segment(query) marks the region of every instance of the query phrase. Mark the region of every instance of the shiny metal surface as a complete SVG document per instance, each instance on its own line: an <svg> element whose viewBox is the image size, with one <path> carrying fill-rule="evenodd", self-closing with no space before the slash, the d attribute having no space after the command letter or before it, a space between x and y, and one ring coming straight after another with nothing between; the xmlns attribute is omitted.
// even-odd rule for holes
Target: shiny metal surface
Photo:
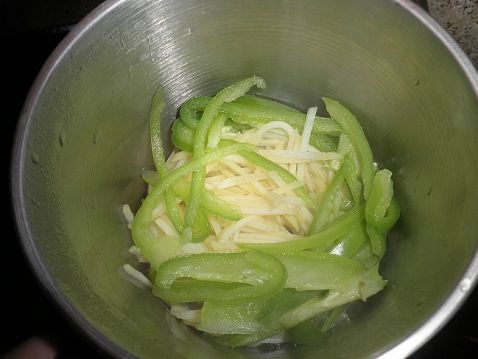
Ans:
<svg viewBox="0 0 478 359"><path fill-rule="evenodd" d="M390 285L382 294L352 308L350 323L308 345L261 355L268 358L363 357L405 357L426 341L455 312L475 283L478 271L478 193L475 189L478 178L478 77L468 60L442 29L409 1L376 0L226 1L120 0L106 2L80 23L51 56L31 90L20 119L12 169L15 212L23 245L37 275L60 305L103 349L116 356L163 357L167 358L208 357L254 358L261 354L254 350L230 352L170 324L160 301L121 278L117 271L124 262L132 260L125 253L131 241L120 211L123 203L137 206L145 189L140 177L141 169L151 165L147 137L149 100L158 84L166 90L168 106L164 115L164 129L170 125L180 104L189 96L213 93L235 80L254 74L263 75L269 86L262 94L305 108L319 104L322 95L340 99L359 115L378 160L394 171L396 187L403 212L400 223L391 237L382 270Z"/></svg>

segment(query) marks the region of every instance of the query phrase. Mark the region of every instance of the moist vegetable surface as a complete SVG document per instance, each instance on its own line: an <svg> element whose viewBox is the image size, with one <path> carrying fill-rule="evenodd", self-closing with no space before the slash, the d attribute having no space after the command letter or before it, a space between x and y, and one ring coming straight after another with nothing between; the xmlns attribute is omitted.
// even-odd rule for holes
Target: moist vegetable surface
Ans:
<svg viewBox="0 0 478 359"><path fill-rule="evenodd" d="M400 210L393 193L392 173L386 169L378 169L363 131L355 116L340 103L327 97L323 99L329 117L317 117L317 107L310 108L306 114L281 103L246 94L252 87L265 88L264 79L253 76L221 90L213 97L196 97L185 102L180 108L179 117L172 126L172 141L175 148L166 160L162 140L160 117L164 104L161 93L157 92L152 101L150 123L151 144L155 170L144 171L143 176L149 187L148 193L134 217L126 204L125 215L129 218L134 245L130 250L140 261L150 263L147 278L130 266L125 266L126 271L151 286L153 293L169 305L171 314L230 347L246 346L280 334L281 341L297 342L312 334L328 330L344 317L346 305L357 300L364 301L384 288L386 282L377 271L385 251L387 233L398 219Z"/></svg>

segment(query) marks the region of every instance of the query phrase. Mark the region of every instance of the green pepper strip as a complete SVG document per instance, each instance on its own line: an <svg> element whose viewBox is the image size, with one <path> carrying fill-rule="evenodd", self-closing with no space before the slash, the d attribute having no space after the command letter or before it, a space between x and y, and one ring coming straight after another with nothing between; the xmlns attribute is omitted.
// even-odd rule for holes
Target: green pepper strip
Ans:
<svg viewBox="0 0 478 359"><path fill-rule="evenodd" d="M363 272L359 275L347 278L339 290L329 290L326 295L320 295L320 292L293 292L287 293L287 290L283 290L264 307L263 312L269 312L269 316L263 317L259 314L258 318L268 329L250 334L225 335L217 338L217 340L226 345L234 348L252 344L286 329L292 328L318 315L344 306L344 305L357 300L364 300L382 290L386 283L381 277L378 272L378 267L377 265ZM277 303L273 303L276 298L279 299ZM294 296L291 298L285 298L290 295Z"/></svg>
<svg viewBox="0 0 478 359"><path fill-rule="evenodd" d="M222 200L209 191L205 190L202 203L202 208L207 211L219 217L233 221L236 221L242 218L240 212L233 207L228 203ZM189 200L189 193L190 189L187 181L179 181L173 186L173 190L176 196L184 200Z"/></svg>
<svg viewBox="0 0 478 359"><path fill-rule="evenodd" d="M176 120L172 127L172 139L173 145L181 150L192 153L193 149L194 135L194 130L188 127L180 120Z"/></svg>
<svg viewBox="0 0 478 359"><path fill-rule="evenodd" d="M268 171L276 172L286 183L291 183L297 181L297 178L288 171L276 163L260 155L255 152L240 152L241 156L248 161ZM294 189L294 191L298 196L304 200L306 206L311 207L315 206L309 194L304 185L302 185ZM222 140L220 144L225 143L227 144L234 143L234 141L230 140Z"/></svg>
<svg viewBox="0 0 478 359"><path fill-rule="evenodd" d="M256 322L260 324L255 326L260 329L253 333L247 334L248 335L241 334L222 336L219 341L225 345L234 348L251 344L272 336L284 330L284 329L277 320L291 310L301 305L311 299L320 295L320 293L316 291L307 291L299 292L288 289L284 289L271 299L259 312L256 317Z"/></svg>
<svg viewBox="0 0 478 359"><path fill-rule="evenodd" d="M372 251L376 255L380 257L384 255L386 247L386 232L395 222L398 218L399 212L398 204L394 201L392 212L388 214L387 219L384 220L391 205L393 196L393 183L391 178L392 174L389 170L385 169L376 173L374 178L371 192L365 208L365 218L367 222L367 232L369 235Z"/></svg>
<svg viewBox="0 0 478 359"><path fill-rule="evenodd" d="M210 148L216 147L221 139L222 135L222 131L226 121L229 118L223 113L219 113L218 115L211 125L211 127L209 131L207 142L207 147Z"/></svg>
<svg viewBox="0 0 478 359"><path fill-rule="evenodd" d="M371 191L374 172L373 158L371 150L362 128L354 115L339 102L328 98L323 98L327 111L335 121L337 121L341 126L343 131L349 138L360 159L361 177L364 188L364 197L367 201Z"/></svg>
<svg viewBox="0 0 478 359"><path fill-rule="evenodd" d="M254 76L238 82L218 92L205 107L204 111L195 133L194 140L193 153L196 157L204 154L206 147L206 140L211 124L214 120L219 112L220 108L223 103L233 101L248 91L251 87L256 86L260 88L265 88L265 84L264 79ZM203 196L205 184L205 177L206 171L204 166L193 172L190 195L190 200L186 210L185 219L186 225L192 227L196 219L197 213Z"/></svg>
<svg viewBox="0 0 478 359"><path fill-rule="evenodd" d="M344 166L342 165L335 175L332 181L327 188L323 195L317 208L311 225L309 230L309 234L313 234L319 232L329 221L329 217L332 212L334 205L335 199L343 184L344 180Z"/></svg>
<svg viewBox="0 0 478 359"><path fill-rule="evenodd" d="M233 221L236 221L242 218L240 212L228 203L219 198L209 191L205 190L201 208L208 212L213 214L219 217ZM186 179L181 179L174 184L172 188L175 195L182 200L187 201L189 200L190 183ZM144 180L150 185L155 186L160 182L160 177L155 171L144 171L142 175Z"/></svg>
<svg viewBox="0 0 478 359"><path fill-rule="evenodd" d="M273 109L265 107L252 106L235 102L231 102L223 105L220 109L227 114L236 122L251 125L253 128L271 121L284 121L300 131L302 131L305 122L306 114L300 112L296 112ZM340 126L332 119L316 116L312 130L313 133L317 133L329 135L338 135L341 131Z"/></svg>
<svg viewBox="0 0 478 359"><path fill-rule="evenodd" d="M347 257L351 258L357 254L361 248L364 243L368 240L367 234L365 230L363 225L359 225L361 226L357 226L341 240L342 250L341 255Z"/></svg>
<svg viewBox="0 0 478 359"><path fill-rule="evenodd" d="M162 89L158 88L153 96L150 113L150 136L153 159L158 172L162 178L166 176L168 172L166 165L161 134L161 114L165 106L164 95ZM180 234L183 230L183 224L176 204L176 200L173 193L169 192L165 192L164 196L166 209L169 217L174 226Z"/></svg>
<svg viewBox="0 0 478 359"><path fill-rule="evenodd" d="M244 95L234 101L222 104L219 111L227 113L236 123L245 124L255 127L276 120L284 121L300 131L303 129L306 115L299 111L288 106L272 101L253 96ZM206 106L211 99L210 97L196 97L185 102L180 109L180 116L185 125L193 129L197 128L199 121L195 118L195 113L203 111ZM312 131L313 134L331 135L336 136L342 132L340 126L333 119L316 116ZM327 142L327 146L331 145L330 141L323 139L323 143Z"/></svg>
<svg viewBox="0 0 478 359"><path fill-rule="evenodd" d="M357 261L359 262L367 268L370 268L379 263L380 259L381 258L372 253L370 240L367 234L364 234L367 236L361 247L359 249L356 254L354 254L352 258Z"/></svg>
<svg viewBox="0 0 478 359"><path fill-rule="evenodd" d="M341 134L338 147L338 152L344 155L344 163L343 163L345 174L345 179L349 188L351 194L355 205L359 204L361 200L361 195L362 187L361 183L359 179L360 175L360 170L358 165L359 161L357 154L354 149L350 141L349 137L345 134Z"/></svg>
<svg viewBox="0 0 478 359"><path fill-rule="evenodd" d="M277 255L276 257L286 268L288 275L284 288L292 288L299 291L310 290L341 290L344 282L351 278L363 275L365 268L358 262L349 258L327 253L311 252Z"/></svg>
<svg viewBox="0 0 478 359"><path fill-rule="evenodd" d="M360 207L347 212L341 217L324 227L322 231L308 236L290 241L275 243L247 243L239 244L240 248L256 250L267 253L274 254L286 254L313 248L324 251L330 249L335 243L339 239L359 225L363 214L363 209Z"/></svg>
<svg viewBox="0 0 478 359"><path fill-rule="evenodd" d="M267 108L271 110L292 112L295 113L303 113L297 109L290 106L277 101L265 98L252 95L245 94L245 95L235 100L233 103L237 104L244 105L250 108L258 108L260 109Z"/></svg>
<svg viewBox="0 0 478 359"><path fill-rule="evenodd" d="M386 283L378 273L378 265L366 271L362 276L352 278L351 280L347 280L343 287L340 291L336 290L330 290L326 296L313 298L283 315L282 317L278 318L278 322L285 328L290 328L319 314L359 299L364 300L382 290Z"/></svg>
<svg viewBox="0 0 478 359"><path fill-rule="evenodd" d="M250 334L266 330L263 324L256 319L262 308L269 303L270 298L264 297L246 301L234 302L212 301L205 301L201 310L201 319L196 328L204 332L215 334Z"/></svg>
<svg viewBox="0 0 478 359"><path fill-rule="evenodd" d="M375 174L370 195L367 201L365 209L365 218L368 224L374 227L378 226L385 216L386 212L390 205L393 194L393 183L391 178L392 174L389 170L383 169Z"/></svg>
<svg viewBox="0 0 478 359"><path fill-rule="evenodd" d="M283 288L287 274L282 264L274 257L263 253L251 251L253 252L225 253L205 253L173 258L165 262L158 267L154 284L153 293L170 303L214 301L240 301L273 296Z"/></svg>
<svg viewBox="0 0 478 359"><path fill-rule="evenodd" d="M310 139L309 143L320 151L325 152L335 152L337 149L337 138L330 135L326 135L318 133L312 133Z"/></svg>
<svg viewBox="0 0 478 359"><path fill-rule="evenodd" d="M196 117L196 112L203 112L206 106L210 101L212 97L206 97L200 96L202 97L198 97L192 98L186 101L180 108L180 117L183 122L187 126L192 129L196 129L199 123Z"/></svg>
<svg viewBox="0 0 478 359"><path fill-rule="evenodd" d="M145 257L149 260L154 257L154 253L149 253L148 248L153 247L157 239L153 231L149 227L153 219L152 214L159 202L164 192L173 185L185 175L199 168L206 166L207 163L218 160L221 158L239 151L246 152L255 150L255 146L247 144L235 144L216 149L202 156L197 158L168 174L147 196L144 200L141 206L135 215L132 227L132 235L135 245L139 247Z"/></svg>
<svg viewBox="0 0 478 359"><path fill-rule="evenodd" d="M384 233L388 231L392 228L399 218L400 216L400 207L395 197L392 197L390 204L385 215L382 220L378 223L377 223L376 227L379 232L380 233Z"/></svg>
<svg viewBox="0 0 478 359"><path fill-rule="evenodd" d="M372 253L376 255L380 258L382 258L385 253L386 249L386 233L379 233L376 228L368 224L367 223L366 228L366 229L370 242Z"/></svg>

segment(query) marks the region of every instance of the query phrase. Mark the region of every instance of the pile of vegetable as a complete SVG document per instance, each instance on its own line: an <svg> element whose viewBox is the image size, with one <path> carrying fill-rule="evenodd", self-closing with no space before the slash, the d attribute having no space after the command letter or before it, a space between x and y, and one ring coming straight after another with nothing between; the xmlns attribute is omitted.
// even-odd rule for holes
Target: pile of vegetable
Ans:
<svg viewBox="0 0 478 359"><path fill-rule="evenodd" d="M281 103L246 94L252 87L265 88L264 79L255 76L234 84L220 91L213 97L196 97L184 102L172 127L172 141L176 148L166 160L162 143L160 117L164 104L160 91L154 96L151 109L150 132L155 171L144 171L143 176L150 189L134 218L127 205L123 208L131 226L134 245L131 250L141 261L149 263L147 278L127 264L126 270L152 287L152 292L169 305L171 314L230 347L249 345L277 335L284 341L294 341L304 333L330 330L343 315L346 305L357 300L364 301L384 288L386 282L378 273L379 263L385 252L387 234L399 217L399 207L393 195L392 173L386 169L378 170L361 126L353 114L337 101L324 97L325 106L330 118L316 116L317 108L312 108L305 114Z"/></svg>

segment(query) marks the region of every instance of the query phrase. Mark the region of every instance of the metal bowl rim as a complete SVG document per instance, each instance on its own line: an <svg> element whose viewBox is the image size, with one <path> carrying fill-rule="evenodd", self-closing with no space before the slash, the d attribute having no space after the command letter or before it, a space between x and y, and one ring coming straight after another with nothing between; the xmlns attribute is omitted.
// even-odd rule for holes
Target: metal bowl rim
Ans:
<svg viewBox="0 0 478 359"><path fill-rule="evenodd" d="M34 273L44 289L67 316L73 322L100 348L115 357L133 357L133 355L117 345L85 319L57 286L48 269L43 262L35 243L35 235L30 231L29 223L24 204L25 200L22 183L24 179L23 166L25 161L26 143L33 112L36 106L40 94L54 72L56 67L82 37L86 33L115 9L129 0L107 0L96 8L80 21L73 29L59 44L46 61L36 78L28 94L18 120L12 156L11 177L11 191L14 214L19 235L23 250ZM382 358L406 357L416 351L444 326L459 309L473 289L478 278L478 250L471 261L461 280L445 301L440 306L417 330L406 337L398 344L393 343L382 353L376 353ZM478 102L478 75L473 65L464 52L448 33L427 13L421 8L409 0L389 0L406 11L429 30L447 49L463 72L470 84L475 96Z"/></svg>

